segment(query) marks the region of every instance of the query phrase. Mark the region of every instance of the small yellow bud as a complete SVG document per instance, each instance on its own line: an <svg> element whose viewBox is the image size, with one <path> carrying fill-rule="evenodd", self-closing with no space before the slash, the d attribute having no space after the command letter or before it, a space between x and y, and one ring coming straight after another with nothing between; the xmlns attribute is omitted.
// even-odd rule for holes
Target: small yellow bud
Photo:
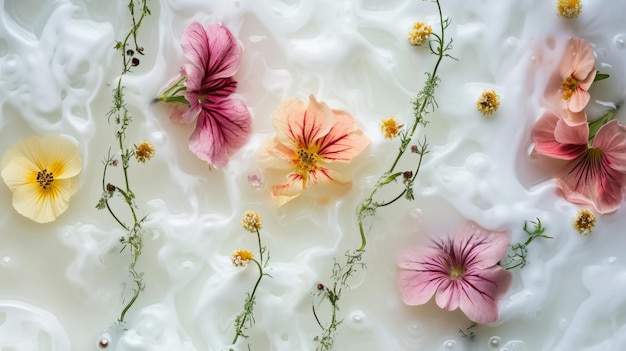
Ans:
<svg viewBox="0 0 626 351"><path fill-rule="evenodd" d="M582 9L582 3L578 0L557 0L557 9L560 15L565 18L575 18L581 13Z"/></svg>
<svg viewBox="0 0 626 351"><path fill-rule="evenodd" d="M383 133L384 137L388 139L392 139L398 136L403 126L404 125L398 124L398 123L394 117L390 117L381 121L381 130Z"/></svg>
<svg viewBox="0 0 626 351"><path fill-rule="evenodd" d="M593 212L587 209L583 209L578 212L577 216L573 222L573 226L579 233L584 235L586 234L590 234L595 226L596 222L596 218Z"/></svg>
<svg viewBox="0 0 626 351"><path fill-rule="evenodd" d="M233 265L237 267L243 267L247 265L253 258L253 253L247 250L238 249L238 250L233 251L231 254L231 260Z"/></svg>
<svg viewBox="0 0 626 351"><path fill-rule="evenodd" d="M432 33L432 27L422 22L415 22L411 30L408 35L408 40L411 45L418 46L425 44Z"/></svg>
<svg viewBox="0 0 626 351"><path fill-rule="evenodd" d="M144 140L138 145L134 145L135 149L135 158L136 158L138 162L144 163L149 160L154 155L155 151L155 150L153 146L149 141L145 140Z"/></svg>
<svg viewBox="0 0 626 351"><path fill-rule="evenodd" d="M257 233L262 228L261 217L257 212L251 211L244 212L244 216L241 222L243 228L247 231L251 233Z"/></svg>
<svg viewBox="0 0 626 351"><path fill-rule="evenodd" d="M494 113L498 108L500 104L500 98L498 94L493 90L484 90L481 95L477 101L476 104L478 111L485 115L490 115Z"/></svg>

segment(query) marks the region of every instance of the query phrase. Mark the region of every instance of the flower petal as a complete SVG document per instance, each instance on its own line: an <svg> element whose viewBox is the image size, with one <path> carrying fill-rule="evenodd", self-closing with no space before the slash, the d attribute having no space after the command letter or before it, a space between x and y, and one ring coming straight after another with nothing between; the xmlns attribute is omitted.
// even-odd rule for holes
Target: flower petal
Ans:
<svg viewBox="0 0 626 351"><path fill-rule="evenodd" d="M268 169L282 171L293 171L294 167L292 160L295 156L295 151L289 148L288 146L278 143L274 137L263 144L259 153L258 161L261 166Z"/></svg>
<svg viewBox="0 0 626 351"><path fill-rule="evenodd" d="M475 274L467 274L459 280L459 288L460 308L471 321L482 324L495 322L498 318L498 310L497 301L509 288L512 280L512 276L510 272L499 266L492 266L492 267L481 270Z"/></svg>
<svg viewBox="0 0 626 351"><path fill-rule="evenodd" d="M77 189L72 183L76 182L76 179L56 179L48 189L44 190L36 183L32 183L16 187L13 191L13 205L17 212L26 217L38 223L46 223L54 220L68 208L72 189Z"/></svg>
<svg viewBox="0 0 626 351"><path fill-rule="evenodd" d="M536 151L547 156L560 159L569 160L576 158L586 150L586 138L583 140L584 133L582 128L586 128L588 136L588 126L585 124L574 127L569 127L564 123L559 124L560 118L553 113L548 111L536 122L532 129L531 136Z"/></svg>
<svg viewBox="0 0 626 351"><path fill-rule="evenodd" d="M316 101L315 97L311 94L308 105L298 99L290 99L281 103L274 114L273 122L276 133L276 137L280 143L287 145L296 143L296 147L307 147L314 144L316 140L326 136L333 125L333 112L325 103Z"/></svg>
<svg viewBox="0 0 626 351"><path fill-rule="evenodd" d="M560 73L563 78L572 77L579 81L585 80L591 73L594 69L594 64L595 60L593 50L589 43L583 39L578 37L573 37L569 39L560 68Z"/></svg>
<svg viewBox="0 0 626 351"><path fill-rule="evenodd" d="M507 252L510 242L509 236L504 232L492 232L484 229L473 223L469 223L454 239L453 251L456 257L462 257L465 268L468 272L478 269L479 270L493 266L497 264Z"/></svg>
<svg viewBox="0 0 626 351"><path fill-rule="evenodd" d="M355 119L346 112L339 110L333 110L334 118L334 124L327 134L317 141L319 148L319 154L327 161L335 161L348 162L366 148L370 142L369 138L359 130Z"/></svg>
<svg viewBox="0 0 626 351"><path fill-rule="evenodd" d="M621 205L624 186L626 183L626 174L613 169L604 157L595 157L586 152L578 158L569 162L566 166L557 176L557 186L563 191L565 198L569 201L574 203L587 204L593 206L596 211L602 214L613 212Z"/></svg>
<svg viewBox="0 0 626 351"><path fill-rule="evenodd" d="M399 273L397 283L403 299L404 303L408 305L420 305L425 303L430 300L440 285L447 280L447 273L444 266L437 260L441 255L441 251L430 247L416 247L398 256L396 260L398 266L402 269Z"/></svg>
<svg viewBox="0 0 626 351"><path fill-rule="evenodd" d="M592 147L601 149L606 160L608 166L613 169L622 172L626 172L626 127L618 123L618 120L612 120L600 128L593 141Z"/></svg>
<svg viewBox="0 0 626 351"><path fill-rule="evenodd" d="M460 291L459 281L452 280L448 278L443 281L437 290L435 299L437 304L439 307L449 311L453 311L459 307L461 290Z"/></svg>
<svg viewBox="0 0 626 351"><path fill-rule="evenodd" d="M577 87L570 98L568 102L568 109L575 113L580 112L585 108L588 103L590 99L590 94L585 90L581 89L581 87Z"/></svg>
<svg viewBox="0 0 626 351"><path fill-rule="evenodd" d="M12 191L18 187L28 184L37 184L36 180L38 169L36 165L28 159L22 156L16 156L3 167L1 174L4 181L11 191Z"/></svg>
<svg viewBox="0 0 626 351"><path fill-rule="evenodd" d="M204 28L198 22L194 22L187 27L181 38L181 44L183 52L188 59L201 70L199 74L192 71L186 67L186 73L194 76L188 76L190 83L195 84L204 80L211 80L232 77L237 71L242 49L236 39L224 24L212 24Z"/></svg>
<svg viewBox="0 0 626 351"><path fill-rule="evenodd" d="M242 146L246 141L251 129L251 121L249 112L242 100L233 98L222 100L219 104L203 103L201 111L196 122L196 127L189 141L189 149L201 159L206 161L217 167L221 167L225 166L229 158L229 150L235 148Z"/></svg>

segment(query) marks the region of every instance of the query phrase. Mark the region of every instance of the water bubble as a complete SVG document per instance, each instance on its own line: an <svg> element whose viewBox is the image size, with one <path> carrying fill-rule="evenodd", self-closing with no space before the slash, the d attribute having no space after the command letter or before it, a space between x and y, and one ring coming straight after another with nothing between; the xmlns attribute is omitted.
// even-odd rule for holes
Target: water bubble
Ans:
<svg viewBox="0 0 626 351"><path fill-rule="evenodd" d="M366 326L366 319L365 315L363 311L358 310L353 312L352 313L350 317L350 324L353 330L363 330Z"/></svg>
<svg viewBox="0 0 626 351"><path fill-rule="evenodd" d="M446 350L454 350L456 346L457 342L454 340L447 340L443 342L443 345Z"/></svg>
<svg viewBox="0 0 626 351"><path fill-rule="evenodd" d="M106 333L100 337L98 338L97 345L96 345L98 350L104 350L108 348L111 342L111 339L110 334Z"/></svg>
<svg viewBox="0 0 626 351"><path fill-rule="evenodd" d="M616 262L617 260L617 258L615 257L609 257L608 260L609 263L612 264Z"/></svg>
<svg viewBox="0 0 626 351"><path fill-rule="evenodd" d="M6 266L10 265L12 260L11 257L7 256L5 256L1 258L2 265Z"/></svg>
<svg viewBox="0 0 626 351"><path fill-rule="evenodd" d="M500 345L501 341L501 338L496 336L494 336L490 338L488 342L489 347L493 349L497 349Z"/></svg>

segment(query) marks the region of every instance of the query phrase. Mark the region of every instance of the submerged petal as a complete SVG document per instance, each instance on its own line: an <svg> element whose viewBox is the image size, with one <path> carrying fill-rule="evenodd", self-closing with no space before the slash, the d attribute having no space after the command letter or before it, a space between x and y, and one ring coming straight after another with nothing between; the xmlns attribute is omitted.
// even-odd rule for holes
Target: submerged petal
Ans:
<svg viewBox="0 0 626 351"><path fill-rule="evenodd" d="M201 159L206 161L217 167L224 167L228 161L230 150L242 146L246 141L251 129L251 121L249 112L245 104L239 99L231 98L222 101L218 104L203 103L201 111L196 122L196 127L189 141L189 149Z"/></svg>

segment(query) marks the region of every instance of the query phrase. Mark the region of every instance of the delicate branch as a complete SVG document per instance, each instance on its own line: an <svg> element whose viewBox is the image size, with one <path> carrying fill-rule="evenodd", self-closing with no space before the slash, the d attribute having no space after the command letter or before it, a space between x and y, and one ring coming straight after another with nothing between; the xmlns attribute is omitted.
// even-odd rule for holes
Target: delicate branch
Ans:
<svg viewBox="0 0 626 351"><path fill-rule="evenodd" d="M511 245L512 254L507 254L508 262L499 264L505 269L510 270L517 267L524 268L527 263L527 257L528 247L536 238L542 238L553 239L549 236L544 234L545 229L542 225L538 217L535 221L530 221L533 226L532 232L528 227L528 221L525 222L523 229L529 236L525 242Z"/></svg>

